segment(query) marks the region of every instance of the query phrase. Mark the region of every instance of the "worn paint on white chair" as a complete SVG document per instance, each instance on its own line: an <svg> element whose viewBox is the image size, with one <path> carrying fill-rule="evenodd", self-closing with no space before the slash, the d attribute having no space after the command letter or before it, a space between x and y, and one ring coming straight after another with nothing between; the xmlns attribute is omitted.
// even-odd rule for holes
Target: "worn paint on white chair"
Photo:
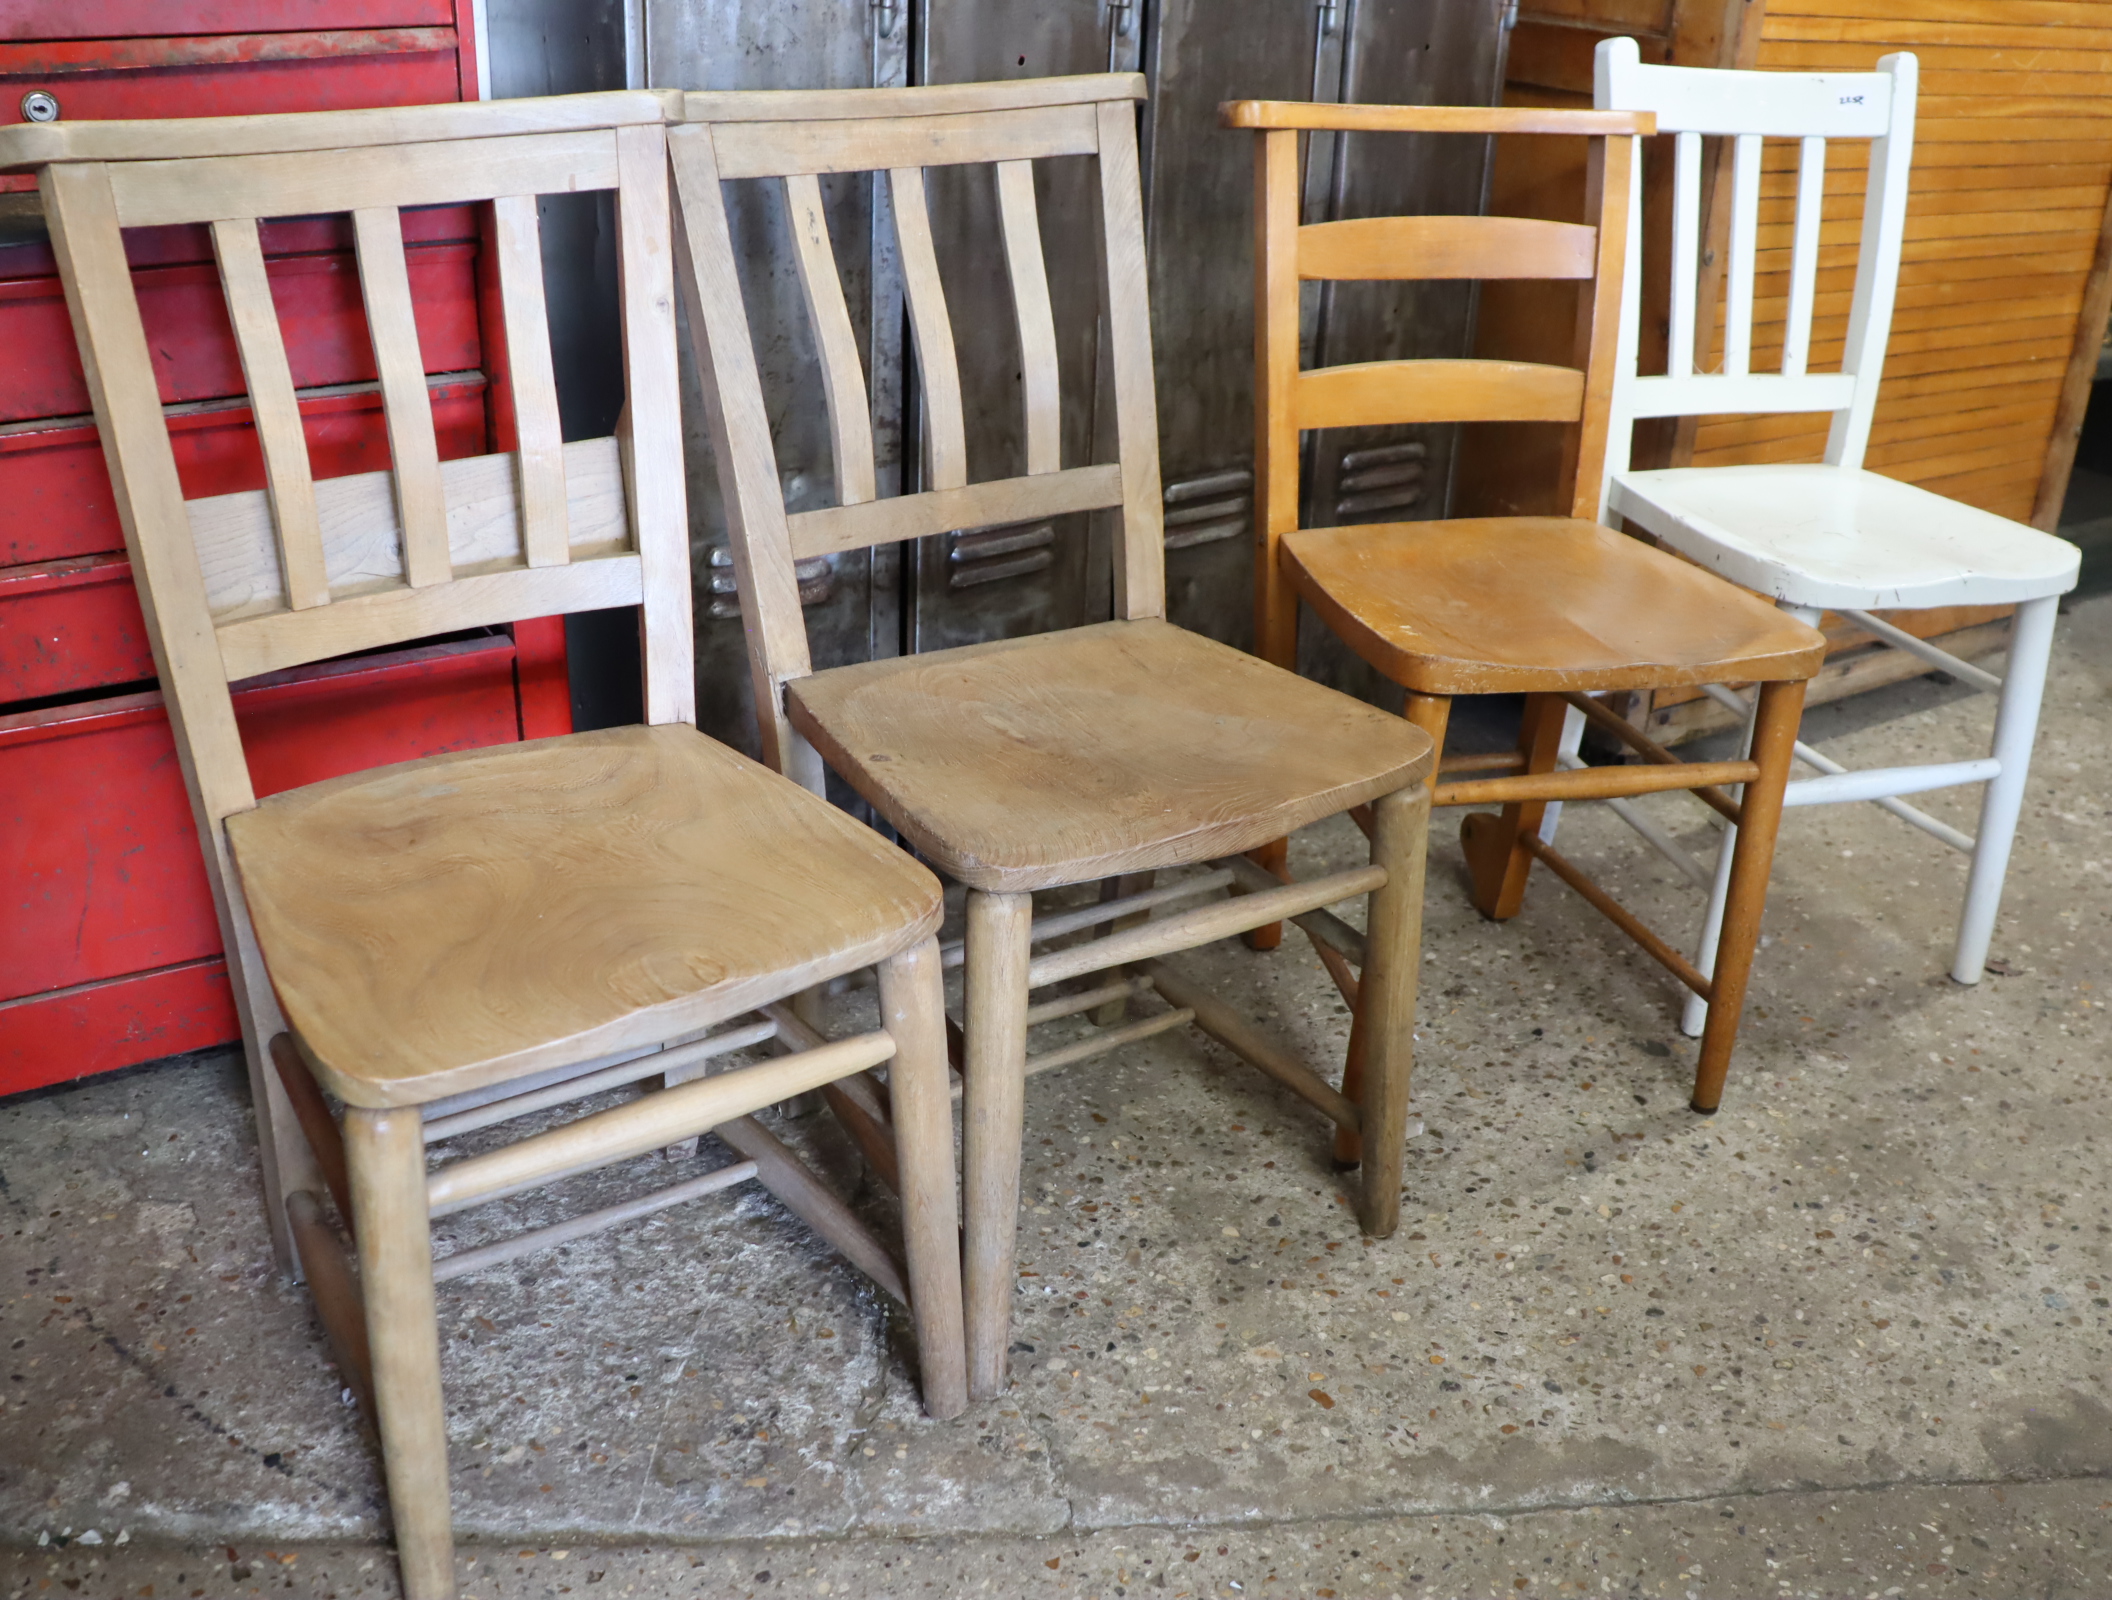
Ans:
<svg viewBox="0 0 2112 1600"><path fill-rule="evenodd" d="M1985 759L1851 773L1801 742L1796 754L1822 776L1789 785L1787 806L1869 799L1972 857L1951 976L1971 984L1983 973L2019 812L2050 653L2058 597L2076 584L2080 552L2067 541L1862 468L1885 357L1903 241L1916 109L1917 59L1909 53L1886 55L1872 73L1758 73L1643 65L1633 39L1604 40L1596 51L1596 107L1656 112L1660 132L1676 136L1667 373L1639 375L1640 273L1626 283L1602 518L1624 517L1671 548L1812 622L1831 609L1962 680L2000 693L1993 752ZM1651 417L1829 411L1833 416L1823 463L1629 470L1632 422ZM1871 141L1857 266L1841 372L1809 372L1827 142L1841 137ZM1750 370L1763 138L1801 142L1781 369ZM1722 371L1696 371L1697 341L1706 341L1713 308L1699 307L1702 137L1729 138L1732 176ZM1868 614L1869 610L2016 604L2006 670L2001 679ZM1971 782L1985 783L1978 836L1968 837L1896 797ZM1730 843L1724 838L1696 966L1712 968ZM1627 818L1693 877L1702 869L1636 812ZM1641 259L1641 185L1629 216L1631 259ZM1689 1002L1682 1028L1699 1034L1707 1007ZM1564 749L1572 762L1583 719L1572 711ZM1741 709L1745 699L1717 686L1710 694Z"/></svg>

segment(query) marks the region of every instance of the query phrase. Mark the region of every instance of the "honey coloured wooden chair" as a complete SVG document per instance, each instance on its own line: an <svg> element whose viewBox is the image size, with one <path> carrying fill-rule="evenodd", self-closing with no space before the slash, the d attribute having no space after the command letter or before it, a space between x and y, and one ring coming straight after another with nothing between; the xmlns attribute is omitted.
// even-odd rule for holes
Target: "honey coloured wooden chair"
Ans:
<svg viewBox="0 0 2112 1600"><path fill-rule="evenodd" d="M768 758L818 790L826 761L966 894L964 1062L965 1272L972 1395L1003 1387L1012 1296L1025 1077L1190 1021L1364 1139L1362 1226L1383 1237L1397 1224L1405 1133L1430 741L1397 718L1168 623L1135 121L1141 78L1111 75L993 85L819 93L690 94L672 135L692 336L698 339ZM1112 511L1115 621L812 672L793 562L883 542L1086 510ZM723 184L759 178L782 186L833 426L837 506L787 514L731 242ZM817 174L886 172L925 401L925 491L876 499L867 394L817 198ZM1016 349L1026 440L1013 476L968 482L959 371L925 197L925 169L974 165L994 188L1015 312ZM1284 918L1316 931L1334 959L1362 966L1355 1028L1369 1042L1363 1086L1348 1097L1163 956ZM1036 194L1035 165L1070 158L1096 159L1102 329L1117 460L1067 464L1060 458L1057 345ZM1243 854L1302 825L1369 803L1376 818L1370 865L1295 886L1278 882ZM1029 1059L1029 1027L1153 990L1173 1009ZM1034 892L1098 881L1109 899L1035 919ZM1361 935L1324 908L1359 893L1371 897ZM1236 895L1163 916L1144 913L1229 887ZM1113 925L1103 938L1035 953L1064 935ZM1099 974L1111 979L1034 1002L1031 994ZM1207 871L1154 886L1153 872L1195 864Z"/></svg>
<svg viewBox="0 0 2112 1600"><path fill-rule="evenodd" d="M1632 274L1624 299L1603 514L1623 517L1671 549L1767 597L1814 626L1828 610L1999 700L1993 746L1985 758L1852 771L1800 741L1794 754L1820 775L1789 784L1785 807L1869 800L1970 858L1950 976L1960 984L1978 983L1985 967L2023 798L2060 597L2077 584L2081 552L2068 541L1862 467L1879 395L1905 233L1919 66L1913 54L1887 54L1870 73L1760 73L1645 65L1632 38L1597 46L1595 102L1603 109L1650 111L1674 141L1674 222L1669 277L1668 371L1639 374L1640 273ZM1823 462L1778 462L1629 471L1629 427L1639 417L1830 412ZM1700 306L1702 139L1725 138L1731 176L1721 371L1696 371L1696 339L1708 336L1710 308ZM2004 674L1960 660L1870 610L2015 604ZM1839 278L1849 249L1856 257L1839 371L1810 370L1822 278ZM1766 138L1797 141L1793 215L1786 237L1762 249ZM1984 783L1977 833L1969 836L1898 797L1972 783ZM1828 200L1827 162L1852 170L1859 145L1866 172L1860 229L1849 229ZM1728 835L1718 853L1696 965L1709 970L1724 912ZM1756 327L1780 322L1780 367L1754 372ZM1682 1020L1688 1034L1703 1031L1707 1002L1695 995ZM1748 709L1733 688L1711 684L1704 691L1729 707ZM1629 213L1631 251L1642 234L1639 196ZM1682 850L1673 861L1696 872Z"/></svg>
<svg viewBox="0 0 2112 1600"><path fill-rule="evenodd" d="M755 1178L914 1311L928 1410L943 1417L966 1406L938 923L941 886L908 856L800 787L697 733L665 137L656 97L617 94L385 111L33 128L0 158L39 163L42 193L218 909L248 1050L273 1235L295 1242L345 1375L378 1425L406 1593L420 1600L455 1595L434 1283ZM646 724L452 753L255 798L230 700L230 681L411 638L577 609L641 607ZM125 251L125 229L208 224L262 447L264 489L185 502ZM260 219L347 211L385 411L393 470L315 482L260 243ZM433 204L486 204L518 443L503 453L439 462L408 274L400 211ZM628 408L622 437L562 443L544 304L537 196L614 190ZM890 1060L908 1270L751 1112ZM734 1148L736 1164L572 1220L433 1261L430 1220L708 1131ZM831 976L878 965L882 1028L826 1042L781 1003ZM429 1169L426 1146L650 1079L662 1087ZM326 1192L356 1236L357 1276L324 1212ZM738 1068L716 1059L773 1039L791 1052Z"/></svg>
<svg viewBox="0 0 2112 1600"><path fill-rule="evenodd" d="M1652 131L1648 113L1230 102L1224 123L1257 133L1257 495L1263 515L1257 566L1257 638L1269 660L1294 661L1300 597L1365 660L1407 690L1405 715L1442 744L1454 695L1522 692L1526 706L1516 755L1446 757L1431 777L1435 805L1503 804L1501 815L1469 814L1461 829L1477 909L1495 920L1518 914L1531 865L1542 861L1689 987L1712 1001L1691 1100L1696 1111L1713 1112L1722 1095L1755 948L1803 686L1822 661L1823 636L1727 582L1594 522L1605 451L1635 136ZM1376 424L1523 421L1569 424L1570 517L1506 517L1298 529L1300 430ZM1590 139L1588 225L1505 217L1407 216L1300 225L1297 140L1306 129L1378 135L1583 136ZM1304 280L1379 279L1568 279L1582 283L1573 367L1479 360L1378 362L1299 371L1299 291ZM1706 977L1540 836L1551 804L1686 789L1740 824L1723 943L1713 977ZM1717 681L1727 672L1760 685L1751 760L1685 764L1591 698L1598 691ZM1609 728L1646 758L1642 765L1557 770L1558 742L1571 709ZM1498 774L1438 782L1439 771Z"/></svg>

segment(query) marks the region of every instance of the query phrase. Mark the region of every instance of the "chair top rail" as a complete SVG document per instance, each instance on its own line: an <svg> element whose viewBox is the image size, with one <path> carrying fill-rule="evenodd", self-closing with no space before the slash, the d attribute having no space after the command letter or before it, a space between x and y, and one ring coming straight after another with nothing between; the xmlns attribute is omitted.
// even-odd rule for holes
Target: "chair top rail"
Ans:
<svg viewBox="0 0 2112 1600"><path fill-rule="evenodd" d="M1375 131L1478 134L1538 133L1578 136L1650 135L1659 130L1651 112L1601 111L1561 108L1404 106L1278 101L1242 100L1225 102L1220 107L1220 124L1230 128L1285 131Z"/></svg>
<svg viewBox="0 0 2112 1600"><path fill-rule="evenodd" d="M1096 112L1091 104L1020 107L985 113L842 118L799 122L740 121L708 124L721 179L729 180L1024 161L1056 156L1097 154L1099 146Z"/></svg>
<svg viewBox="0 0 2112 1600"><path fill-rule="evenodd" d="M1891 129L1894 82L1891 73L1803 73L1684 68L1643 64L1633 39L1615 39L1597 58L1597 98L1602 103L1655 113L1658 133L1689 132L1722 136L1880 138Z"/></svg>
<svg viewBox="0 0 2112 1600"><path fill-rule="evenodd" d="M962 115L1057 106L1090 105L1113 100L1143 101L1148 96L1144 76L1133 73L1100 73L1034 79L1011 83L985 83L873 89L693 91L670 96L669 119L720 124L854 120L885 117Z"/></svg>
<svg viewBox="0 0 2112 1600"><path fill-rule="evenodd" d="M169 161L211 156L287 154L655 124L669 118L672 93L624 90L560 96L333 111L154 120L67 121L0 126L0 168L13 169L59 163L97 161Z"/></svg>

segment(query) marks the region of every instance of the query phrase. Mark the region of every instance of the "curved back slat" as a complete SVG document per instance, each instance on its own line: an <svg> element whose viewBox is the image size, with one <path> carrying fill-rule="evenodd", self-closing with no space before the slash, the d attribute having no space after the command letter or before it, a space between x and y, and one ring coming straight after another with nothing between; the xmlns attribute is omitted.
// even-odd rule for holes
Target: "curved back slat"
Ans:
<svg viewBox="0 0 2112 1600"><path fill-rule="evenodd" d="M1590 279L1596 260L1596 230L1589 226L1517 217L1400 216L1342 220L1302 226L1297 233L1297 269L1300 280L1457 279Z"/></svg>
<svg viewBox="0 0 2112 1600"><path fill-rule="evenodd" d="M798 274L821 365L839 502L848 505L872 500L877 492L870 403L862 363L829 236L818 178L812 174L788 174L783 180Z"/></svg>

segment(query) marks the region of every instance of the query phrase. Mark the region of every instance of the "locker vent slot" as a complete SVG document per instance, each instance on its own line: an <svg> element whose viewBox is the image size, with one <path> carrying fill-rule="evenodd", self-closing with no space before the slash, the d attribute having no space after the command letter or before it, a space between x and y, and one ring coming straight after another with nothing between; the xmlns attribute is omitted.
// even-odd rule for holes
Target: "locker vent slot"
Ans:
<svg viewBox="0 0 2112 1600"><path fill-rule="evenodd" d="M706 616L715 619L731 619L741 616L741 607L730 550L724 546L712 546L708 552ZM832 557L823 555L799 560L795 566L800 602L804 608L826 603L835 592L835 575Z"/></svg>
<svg viewBox="0 0 2112 1600"><path fill-rule="evenodd" d="M1045 569L1053 564L1056 532L1053 522L1004 525L952 534L948 547L948 588L955 591L1025 575Z"/></svg>
<svg viewBox="0 0 2112 1600"><path fill-rule="evenodd" d="M1172 551L1247 535L1250 527L1253 474L1245 469L1229 469L1169 484L1164 493L1165 548Z"/></svg>
<svg viewBox="0 0 2112 1600"><path fill-rule="evenodd" d="M1403 510L1416 506L1422 500L1427 450L1422 441L1351 451L1342 456L1339 468L1335 520L1382 511Z"/></svg>

